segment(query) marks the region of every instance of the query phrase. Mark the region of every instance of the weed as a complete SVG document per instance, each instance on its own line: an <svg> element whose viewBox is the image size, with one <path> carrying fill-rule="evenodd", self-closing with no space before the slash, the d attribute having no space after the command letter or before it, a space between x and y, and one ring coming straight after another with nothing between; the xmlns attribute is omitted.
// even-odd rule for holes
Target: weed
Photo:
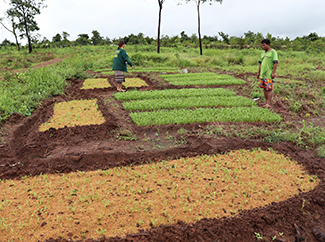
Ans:
<svg viewBox="0 0 325 242"><path fill-rule="evenodd" d="M258 233L254 232L255 235L258 241L264 240L263 239L263 235Z"/></svg>
<svg viewBox="0 0 325 242"><path fill-rule="evenodd" d="M138 139L135 134L132 133L132 131L125 129L120 129L116 137L116 138L120 140L122 139L128 141L126 140L133 141L134 141Z"/></svg>

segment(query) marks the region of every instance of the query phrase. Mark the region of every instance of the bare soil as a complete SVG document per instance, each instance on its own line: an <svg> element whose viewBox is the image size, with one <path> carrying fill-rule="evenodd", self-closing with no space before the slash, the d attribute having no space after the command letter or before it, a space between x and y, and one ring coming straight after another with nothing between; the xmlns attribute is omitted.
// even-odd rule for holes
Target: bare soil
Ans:
<svg viewBox="0 0 325 242"><path fill-rule="evenodd" d="M40 107L28 118L15 113L6 123L1 124L3 141L0 145L0 179L19 179L23 176L30 175L65 173L80 171L91 171L119 166L136 165L151 161L155 162L182 157L191 157L203 154L221 154L232 150L261 148L266 151L270 148L291 158L304 166L307 173L311 175L317 175L321 182L315 189L309 192L300 194L285 201L277 203L273 202L267 206L243 211L237 216L231 218L225 217L218 219L203 219L191 225L181 221L172 226L161 225L135 234L129 234L125 237L105 238L86 241L245 241L257 241L256 232L263 236L263 241L271 241L276 235L276 241L323 241L320 234L325 234L325 159L317 157L312 150L297 147L289 143L270 144L261 142L257 137L246 141L238 138L218 137L205 133L206 127L212 123L177 125L167 125L155 127L137 127L128 116L129 112L124 110L121 102L114 99L115 87L113 76L100 76L108 78L112 88L89 90L80 90L84 80L69 80L70 85L64 94L44 101ZM43 132L38 131L39 126L52 116L54 103L58 102L94 98L98 99L99 108L107 121L103 124L61 129L57 130L53 129ZM154 81L144 74L140 73L132 77L140 77L150 86L137 89L146 90L168 88L184 88L169 85L158 79ZM291 116L281 103L276 100L272 110L281 114L285 120L290 120ZM271 128L273 124L253 123L243 125ZM46 241L66 241L57 237ZM181 135L178 131L182 128L187 129L186 133ZM236 87L237 94L242 96L240 87ZM167 134L171 135L173 139L168 138ZM68 241L76 241L73 237Z"/></svg>

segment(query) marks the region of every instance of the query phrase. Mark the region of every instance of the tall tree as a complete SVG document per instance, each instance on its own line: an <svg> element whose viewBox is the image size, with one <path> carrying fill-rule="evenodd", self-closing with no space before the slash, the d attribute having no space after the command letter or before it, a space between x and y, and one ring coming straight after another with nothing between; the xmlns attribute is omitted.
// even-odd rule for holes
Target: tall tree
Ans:
<svg viewBox="0 0 325 242"><path fill-rule="evenodd" d="M166 1L164 0L158 0L159 10L158 26L158 30L157 45L157 53L160 53L160 36L161 20L161 15L163 4Z"/></svg>
<svg viewBox="0 0 325 242"><path fill-rule="evenodd" d="M223 42L227 43L225 44L230 44L229 34L227 34L221 31L222 32L218 32L218 33L223 40Z"/></svg>
<svg viewBox="0 0 325 242"><path fill-rule="evenodd" d="M48 7L42 3L46 0L10 0L10 4L11 8L7 10L7 14L12 18L17 19L17 29L21 32L20 37L23 38L27 38L29 49L29 53L33 52L32 51L32 42L33 32L38 31L39 29L37 22L35 20L35 16L39 14L40 14L40 9L43 8Z"/></svg>
<svg viewBox="0 0 325 242"><path fill-rule="evenodd" d="M87 34L79 34L78 37L79 37L76 41L77 44L82 45L87 45L91 44L91 42L89 38L89 35Z"/></svg>
<svg viewBox="0 0 325 242"><path fill-rule="evenodd" d="M92 35L91 41L93 45L99 45L103 43L103 38L97 30L93 30L92 32L93 36Z"/></svg>
<svg viewBox="0 0 325 242"><path fill-rule="evenodd" d="M66 38L70 37L70 34L64 31L62 33L63 40L64 42L68 42L70 41Z"/></svg>
<svg viewBox="0 0 325 242"><path fill-rule="evenodd" d="M60 34L58 32L52 39L53 44L54 43L59 42L61 42L62 38Z"/></svg>
<svg viewBox="0 0 325 242"><path fill-rule="evenodd" d="M200 55L202 55L203 54L202 49L202 40L201 36L200 21L200 5L206 3L204 2L208 2L210 5L214 2L219 2L221 5L223 0L184 0L182 0L187 2L185 3L191 2L189 1L194 1L196 4L198 16L198 31L199 39L200 51Z"/></svg>
<svg viewBox="0 0 325 242"><path fill-rule="evenodd" d="M9 18L9 16L8 17L10 20L12 28L13 29L9 29L9 28L5 26L3 22L4 18L0 18L0 24L7 30L13 34L15 38L16 44L18 51L20 51L20 46L18 41L18 37L16 32L17 28L17 25L14 18Z"/></svg>

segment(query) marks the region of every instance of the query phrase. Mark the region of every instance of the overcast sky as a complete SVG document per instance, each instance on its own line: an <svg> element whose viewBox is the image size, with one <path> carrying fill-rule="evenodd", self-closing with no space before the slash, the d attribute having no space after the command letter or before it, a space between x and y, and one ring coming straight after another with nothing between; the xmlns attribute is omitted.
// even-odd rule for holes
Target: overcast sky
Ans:
<svg viewBox="0 0 325 242"><path fill-rule="evenodd" d="M270 33L274 36L287 37L293 39L314 32L321 36L325 36L325 0L224 0L222 4L217 3L201 5L201 35L215 36L221 31L232 36L241 37L246 31L260 32L264 35ZM157 38L158 14L158 0L45 0L47 6L36 19L40 28L39 34L51 40L53 36L64 31L70 34L69 40L75 40L79 34L88 34L91 38L93 30L98 30L102 37L117 38L126 36L132 33L136 35L140 32L149 37ZM166 0L163 6L161 35L175 36L184 30L189 36L197 32L197 20L196 3L192 1L186 4L184 0L182 5L177 4L183 1L173 0ZM6 38L14 42L12 34L0 27L0 43ZM0 0L0 18L9 5Z"/></svg>

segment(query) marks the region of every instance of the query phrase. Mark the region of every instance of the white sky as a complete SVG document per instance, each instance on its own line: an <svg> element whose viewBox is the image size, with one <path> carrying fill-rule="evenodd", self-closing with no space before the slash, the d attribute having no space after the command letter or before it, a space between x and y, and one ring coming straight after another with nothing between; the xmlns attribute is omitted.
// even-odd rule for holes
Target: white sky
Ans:
<svg viewBox="0 0 325 242"><path fill-rule="evenodd" d="M218 36L218 32L222 31L230 36L243 36L245 32L251 31L265 34L270 33L274 36L288 37L292 39L314 32L321 36L325 36L325 0L224 0L222 4L217 3L201 5L201 35ZM98 30L102 37L117 38L126 36L132 33L136 35L140 32L149 37L157 38L158 14L158 0L45 0L48 7L42 10L41 14L36 19L41 29L38 33L50 40L58 33L65 31L70 34L69 40L75 40L79 34L88 34L91 38L93 30ZM163 6L162 17L161 35L175 36L184 30L188 36L197 33L197 15L195 1L186 4L178 5L181 1L175 0L166 0ZM13 35L0 26L0 43L6 38L14 42ZM0 0L0 18L9 5Z"/></svg>

